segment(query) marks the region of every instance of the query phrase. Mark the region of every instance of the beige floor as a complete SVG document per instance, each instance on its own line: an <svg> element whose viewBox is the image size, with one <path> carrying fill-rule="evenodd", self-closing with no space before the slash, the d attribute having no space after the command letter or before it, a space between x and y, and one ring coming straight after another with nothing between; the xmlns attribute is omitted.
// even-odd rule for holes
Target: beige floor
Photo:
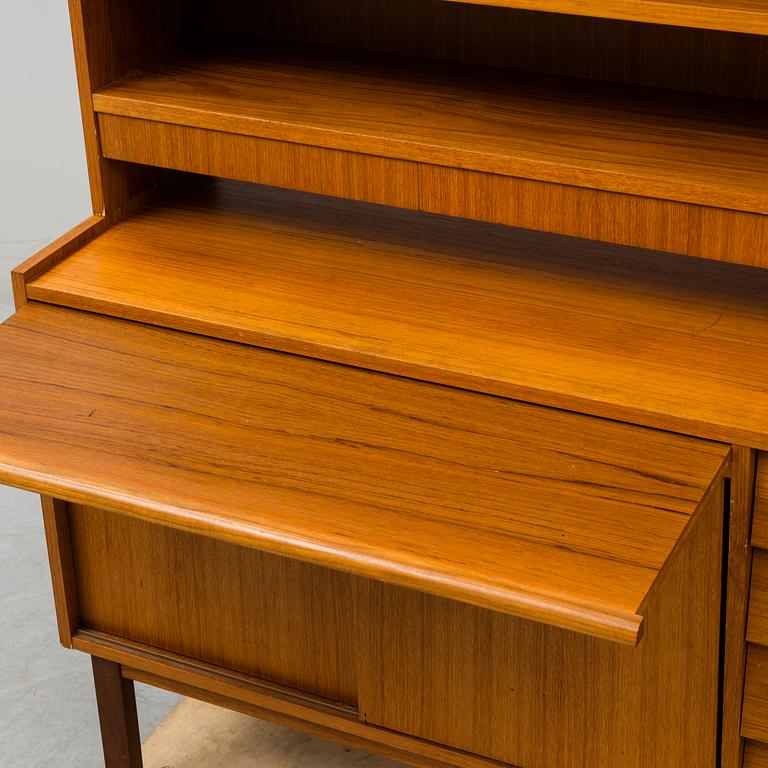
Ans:
<svg viewBox="0 0 768 768"><path fill-rule="evenodd" d="M190 699L184 699L147 739L143 750L145 768L401 768L400 764L334 743Z"/></svg>

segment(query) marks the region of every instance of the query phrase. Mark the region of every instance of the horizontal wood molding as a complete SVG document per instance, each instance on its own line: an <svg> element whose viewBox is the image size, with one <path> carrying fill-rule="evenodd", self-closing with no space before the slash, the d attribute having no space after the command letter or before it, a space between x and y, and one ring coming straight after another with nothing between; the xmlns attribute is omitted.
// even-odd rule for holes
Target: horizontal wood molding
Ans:
<svg viewBox="0 0 768 768"><path fill-rule="evenodd" d="M764 35L768 34L768 9L762 0L738 0L732 3L725 0L592 0L586 3L579 0L451 0L459 3L497 6L507 8L522 9L663 24L705 29L733 31Z"/></svg>
<svg viewBox="0 0 768 768"><path fill-rule="evenodd" d="M630 644L638 641L642 618L637 613L707 491L725 469L731 452L728 446L300 358L65 309L29 303L0 329L0 355L17 363L0 376L0 414L5 428L0 450L0 478L7 483L183 529Z"/></svg>
<svg viewBox="0 0 768 768"><path fill-rule="evenodd" d="M28 286L29 295L38 300L474 390L760 448L768 448L768 386L763 365L768 353L768 272L615 247L602 244L254 187L246 184L201 179L187 184L116 226Z"/></svg>
<svg viewBox="0 0 768 768"><path fill-rule="evenodd" d="M768 216L485 173L443 167L127 117L99 115L103 152L115 159L385 205L500 224L721 261L768 267Z"/></svg>
<svg viewBox="0 0 768 768"><path fill-rule="evenodd" d="M125 676L137 681L163 688L312 733L405 762L418 768L504 768L501 763L359 722L356 710L330 706L320 700L301 696L232 672L100 633L80 630L74 637L74 647L81 651L121 663Z"/></svg>

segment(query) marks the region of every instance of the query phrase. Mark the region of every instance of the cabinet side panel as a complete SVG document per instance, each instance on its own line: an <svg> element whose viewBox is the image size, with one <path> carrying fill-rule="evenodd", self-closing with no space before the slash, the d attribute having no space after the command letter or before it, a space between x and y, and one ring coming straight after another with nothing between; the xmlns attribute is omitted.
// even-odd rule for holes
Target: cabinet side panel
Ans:
<svg viewBox="0 0 768 768"><path fill-rule="evenodd" d="M71 546L68 505L64 502L44 495L41 500L55 608L56 612L60 641L66 647L72 648L72 637L79 624L78 593Z"/></svg>
<svg viewBox="0 0 768 768"><path fill-rule="evenodd" d="M730 504L726 606L724 626L724 652L722 720L722 768L740 768L743 760L744 746L740 733L742 702L747 649L746 632L750 579L752 563L752 549L750 544L757 452L737 445L733 450L731 467Z"/></svg>
<svg viewBox="0 0 768 768"><path fill-rule="evenodd" d="M361 636L359 653L360 715L368 722L527 768L584 768L667 768L671 765L710 768L716 763L721 590L723 483L719 483L710 493L647 603L646 632L638 647L633 649L393 587L360 583Z"/></svg>
<svg viewBox="0 0 768 768"><path fill-rule="evenodd" d="M353 635L353 578L337 572L91 508L71 504L71 530L80 601L81 626L186 656L351 705L357 703Z"/></svg>
<svg viewBox="0 0 768 768"><path fill-rule="evenodd" d="M142 195L162 177L157 169L137 168L105 159L102 155L96 117L93 110L92 93L123 75L132 68L149 62L177 47L189 29L188 24L182 21L186 16L180 12L183 4L178 0L69 0L69 11L93 209L95 215L112 214L129 209L133 199Z"/></svg>

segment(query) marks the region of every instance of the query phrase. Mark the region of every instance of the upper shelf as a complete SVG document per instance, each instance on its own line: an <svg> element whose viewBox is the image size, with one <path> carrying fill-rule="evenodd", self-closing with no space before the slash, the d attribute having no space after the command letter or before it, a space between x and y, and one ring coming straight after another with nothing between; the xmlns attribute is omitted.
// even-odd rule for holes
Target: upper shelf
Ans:
<svg viewBox="0 0 768 768"><path fill-rule="evenodd" d="M763 0L591 0L587 3L582 0L453 0L463 3L542 11L622 20L646 22L677 26L758 34L768 35L768 2Z"/></svg>
<svg viewBox="0 0 768 768"><path fill-rule="evenodd" d="M379 374L71 310L32 303L0 327L0 357L14 363L0 370L0 481L287 556L628 644L638 642L647 598L696 512L725 469L731 449L724 445Z"/></svg>
<svg viewBox="0 0 768 768"><path fill-rule="evenodd" d="M184 187L113 226L27 285L31 298L495 394L768 449L768 272L421 214L222 181L187 179Z"/></svg>
<svg viewBox="0 0 768 768"><path fill-rule="evenodd" d="M318 48L266 48L236 55L211 53L170 60L136 71L93 95L93 104L99 113L326 148L498 175L757 213L768 213L768 106L618 86L366 54L341 53Z"/></svg>

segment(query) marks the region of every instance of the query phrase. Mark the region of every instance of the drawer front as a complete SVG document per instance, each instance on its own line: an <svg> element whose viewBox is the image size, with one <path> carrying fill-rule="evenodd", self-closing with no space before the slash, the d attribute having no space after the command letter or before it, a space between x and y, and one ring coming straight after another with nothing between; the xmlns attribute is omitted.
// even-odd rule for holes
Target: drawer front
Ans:
<svg viewBox="0 0 768 768"><path fill-rule="evenodd" d="M355 706L357 697L351 605L355 578L341 573L92 508L70 505L70 526L81 625L267 680L332 700Z"/></svg>

